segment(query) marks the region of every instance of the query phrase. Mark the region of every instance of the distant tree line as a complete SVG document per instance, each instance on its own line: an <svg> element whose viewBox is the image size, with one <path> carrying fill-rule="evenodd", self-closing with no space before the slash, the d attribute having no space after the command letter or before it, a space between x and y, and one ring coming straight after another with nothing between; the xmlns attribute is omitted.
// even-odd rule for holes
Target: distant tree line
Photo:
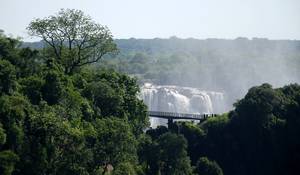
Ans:
<svg viewBox="0 0 300 175"><path fill-rule="evenodd" d="M98 66L103 67L109 67L121 72L133 75L139 78L140 83L147 82L163 85L173 85L197 87L205 90L224 91L229 98L228 104L232 104L238 99L242 98L250 87L267 82L277 87L283 86L286 84L295 82L300 83L300 41L296 40L270 40L262 38L255 38L251 39L243 38L239 38L231 40L221 39L208 39L204 40L194 39L182 39L173 37L169 39L125 39L115 40L120 50L120 54L112 57L108 57Z"/></svg>

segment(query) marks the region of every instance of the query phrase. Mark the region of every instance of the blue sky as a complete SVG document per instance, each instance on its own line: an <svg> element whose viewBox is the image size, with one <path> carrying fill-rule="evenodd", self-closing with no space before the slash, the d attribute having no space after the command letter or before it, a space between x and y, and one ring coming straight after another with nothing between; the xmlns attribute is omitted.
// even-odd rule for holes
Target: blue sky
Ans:
<svg viewBox="0 0 300 175"><path fill-rule="evenodd" d="M0 0L0 29L4 29L6 33L15 36L20 36L27 40L34 40L27 35L26 27L33 18L42 18L53 14L62 8L71 8L80 9L90 16L97 22L109 27L115 38L156 38L154 37L166 38L173 36L184 38L227 38L246 37L250 38L255 37L261 37L273 39L300 39L300 0Z"/></svg>

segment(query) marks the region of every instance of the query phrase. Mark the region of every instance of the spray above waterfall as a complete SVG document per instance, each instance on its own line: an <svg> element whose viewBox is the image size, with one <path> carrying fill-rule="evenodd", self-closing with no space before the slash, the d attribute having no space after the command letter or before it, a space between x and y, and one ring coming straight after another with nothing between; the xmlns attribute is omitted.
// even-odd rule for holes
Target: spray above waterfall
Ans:
<svg viewBox="0 0 300 175"><path fill-rule="evenodd" d="M175 86L161 85L154 85L149 83L145 83L141 88L141 92L140 96L148 107L149 110L154 111L174 112L183 113L194 113L198 114L213 113L222 113L226 111L225 95L221 92L206 91L196 88ZM151 118L151 126L154 127L161 124L165 124L167 122L163 119Z"/></svg>

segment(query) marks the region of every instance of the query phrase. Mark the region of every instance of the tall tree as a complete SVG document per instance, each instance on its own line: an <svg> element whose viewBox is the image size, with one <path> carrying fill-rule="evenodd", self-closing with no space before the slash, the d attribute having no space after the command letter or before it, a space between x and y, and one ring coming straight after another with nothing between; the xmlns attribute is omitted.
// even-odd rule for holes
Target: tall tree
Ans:
<svg viewBox="0 0 300 175"><path fill-rule="evenodd" d="M50 16L43 19L36 19L31 22L27 28L29 31L30 35L40 37L51 49L53 51L56 58L65 68L65 72L69 74L73 72L76 68L99 61L105 54L110 53L117 51L116 45L113 41L112 35L108 28L97 23L92 20L90 16L85 15L82 11L78 10L70 9L62 9L54 16Z"/></svg>
<svg viewBox="0 0 300 175"><path fill-rule="evenodd" d="M158 149L160 154L158 162L159 162L160 166L160 171L162 174L169 175L178 175L185 174L187 175L192 174L192 169L190 165L190 160L188 156L186 151L187 147L187 142L185 138L181 135L177 135L169 132L162 135L158 138Z"/></svg>
<svg viewBox="0 0 300 175"><path fill-rule="evenodd" d="M15 68L9 61L0 59L0 94L5 93L9 94L10 93L16 88L16 75Z"/></svg>
<svg viewBox="0 0 300 175"><path fill-rule="evenodd" d="M223 175L222 169L219 166L215 161L211 161L206 157L202 157L198 160L196 170L196 173L200 175L204 174L207 175Z"/></svg>

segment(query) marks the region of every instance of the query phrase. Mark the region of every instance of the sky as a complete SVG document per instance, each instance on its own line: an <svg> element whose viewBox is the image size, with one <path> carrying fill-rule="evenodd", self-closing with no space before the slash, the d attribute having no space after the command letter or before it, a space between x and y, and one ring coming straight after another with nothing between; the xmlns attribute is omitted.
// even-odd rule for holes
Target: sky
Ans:
<svg viewBox="0 0 300 175"><path fill-rule="evenodd" d="M300 40L300 0L0 0L0 27L5 33L16 37L20 36L26 41L38 40L35 38L31 38L27 33L26 28L30 21L36 18L43 18L56 13L62 8L80 9L86 14L91 16L96 22L107 26L111 31L115 38L168 38L172 36L176 36L182 38L197 38L201 39L212 38L218 38L233 39L239 37L247 37L250 39L254 37L274 39L295 39Z"/></svg>

